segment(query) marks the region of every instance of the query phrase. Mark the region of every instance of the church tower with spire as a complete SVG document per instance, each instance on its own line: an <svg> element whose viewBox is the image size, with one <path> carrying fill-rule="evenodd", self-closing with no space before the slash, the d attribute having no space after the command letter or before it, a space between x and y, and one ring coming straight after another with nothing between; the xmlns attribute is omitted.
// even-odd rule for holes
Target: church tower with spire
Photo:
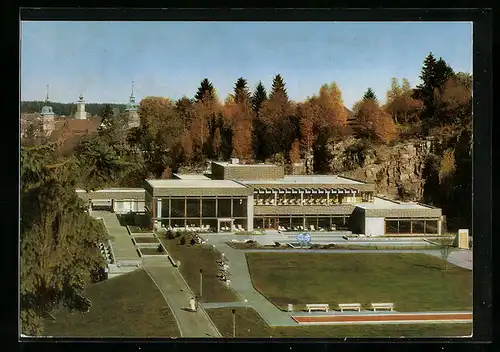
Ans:
<svg viewBox="0 0 500 352"><path fill-rule="evenodd" d="M50 135L54 130L55 127L54 114L52 107L49 104L49 85L46 86L47 89L46 94L45 105L42 107L41 112L41 116L43 128L43 130L46 135Z"/></svg>
<svg viewBox="0 0 500 352"><path fill-rule="evenodd" d="M75 115L75 119L87 119L87 114L85 110L85 102L83 96L83 94L81 94L77 102L77 110Z"/></svg>
<svg viewBox="0 0 500 352"><path fill-rule="evenodd" d="M129 128L138 127L139 127L140 123L140 121L138 113L138 106L135 101L134 90L134 81L132 81L132 89L128 104L127 103L126 108L125 110L128 116L128 124Z"/></svg>

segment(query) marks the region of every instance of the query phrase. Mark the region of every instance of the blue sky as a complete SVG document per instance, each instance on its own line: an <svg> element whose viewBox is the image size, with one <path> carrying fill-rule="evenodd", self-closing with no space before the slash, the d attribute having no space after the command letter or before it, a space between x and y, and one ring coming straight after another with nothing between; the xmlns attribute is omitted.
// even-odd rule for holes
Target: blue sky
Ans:
<svg viewBox="0 0 500 352"><path fill-rule="evenodd" d="M369 86L383 102L392 77L408 78L413 87L419 83L418 78L424 58L432 51L437 57L443 57L455 71L472 72L472 24L467 22L208 22L23 22L21 29L21 100L44 100L46 85L50 85L51 101L75 102L81 92L88 102L126 102L130 94L131 80L135 81L137 102L145 96L163 96L175 99L185 96L193 97L203 77L207 77L213 84L221 101L232 91L234 84L239 77L246 78L252 90L260 79L269 91L274 74L279 73L283 76L291 99L301 101L317 92L322 84L336 82L341 89L346 107L351 107Z"/></svg>

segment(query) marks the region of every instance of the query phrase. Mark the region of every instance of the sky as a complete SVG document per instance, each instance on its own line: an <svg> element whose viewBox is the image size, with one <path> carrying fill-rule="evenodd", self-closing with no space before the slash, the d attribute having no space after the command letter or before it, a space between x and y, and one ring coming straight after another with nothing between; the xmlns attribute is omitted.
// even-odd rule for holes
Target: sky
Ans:
<svg viewBox="0 0 500 352"><path fill-rule="evenodd" d="M384 101L392 77L408 79L413 87L417 85L424 58L431 52L447 61L454 70L472 73L472 23L466 22L50 22L32 22L21 23L21 100L44 100L49 84L50 100L65 103L75 102L82 93L87 102L126 103L131 93L131 82L135 80L135 95L138 102L146 96L160 96L177 99L183 96L193 97L203 79L208 78L213 84L222 102L232 91L237 78L244 77L252 91L260 80L269 92L273 77L279 73L284 79L289 96L292 100L301 101L317 93L322 84L336 82L341 90L345 105L350 109L369 87L373 89L380 101Z"/></svg>

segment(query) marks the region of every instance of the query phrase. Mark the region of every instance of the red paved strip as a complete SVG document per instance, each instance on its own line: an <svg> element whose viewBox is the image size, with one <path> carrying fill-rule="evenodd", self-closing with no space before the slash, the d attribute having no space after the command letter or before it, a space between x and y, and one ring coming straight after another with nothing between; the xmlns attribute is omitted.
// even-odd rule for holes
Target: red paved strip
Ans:
<svg viewBox="0 0 500 352"><path fill-rule="evenodd" d="M365 315L349 315L315 316L293 316L293 319L299 323L328 322L372 322L407 321L423 321L430 320L434 321L445 320L472 320L472 313L453 313L449 314L405 314L383 315L373 315L369 316Z"/></svg>

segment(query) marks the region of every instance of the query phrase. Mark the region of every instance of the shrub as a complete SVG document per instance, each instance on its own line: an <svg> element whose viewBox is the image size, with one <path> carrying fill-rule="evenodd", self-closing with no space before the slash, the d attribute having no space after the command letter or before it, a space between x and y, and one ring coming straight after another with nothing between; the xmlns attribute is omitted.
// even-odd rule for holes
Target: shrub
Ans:
<svg viewBox="0 0 500 352"><path fill-rule="evenodd" d="M173 231L169 230L167 230L166 234L166 238L169 239L174 239L175 235Z"/></svg>
<svg viewBox="0 0 500 352"><path fill-rule="evenodd" d="M179 243L181 244L179 245L184 245L186 244L186 240L184 236L183 235L180 239Z"/></svg>
<svg viewBox="0 0 500 352"><path fill-rule="evenodd" d="M191 246L194 246L196 243L195 239L193 238L191 238L190 242Z"/></svg>

